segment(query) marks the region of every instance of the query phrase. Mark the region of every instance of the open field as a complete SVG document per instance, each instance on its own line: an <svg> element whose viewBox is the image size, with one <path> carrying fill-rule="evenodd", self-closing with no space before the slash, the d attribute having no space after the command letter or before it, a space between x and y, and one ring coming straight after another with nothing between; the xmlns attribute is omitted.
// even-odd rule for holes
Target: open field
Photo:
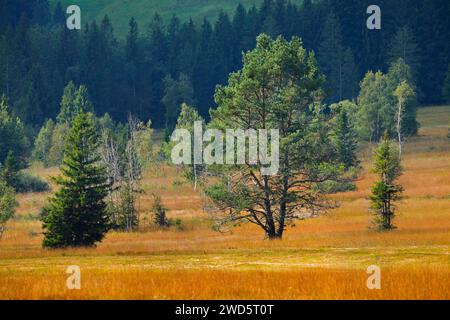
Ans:
<svg viewBox="0 0 450 320"><path fill-rule="evenodd" d="M282 241L266 241L259 229L247 224L224 234L213 231L207 213L203 212L203 200L200 194L194 192L175 169L163 166L149 168L144 181L146 193L141 202L143 231L135 234L110 233L104 242L94 249L45 250L41 248L42 237L38 214L48 194L28 194L19 196L18 217L7 225L9 230L0 242L0 299L267 299L450 299L450 168L450 140L446 137L450 120L450 107L433 107L419 110L419 120L422 125L419 137L409 139L405 146L404 168L405 172L400 181L405 188L404 199L400 204L398 217L394 220L399 229L388 233L379 233L369 229L371 218L368 197L374 177L370 172L369 146L360 150L364 168L358 183L358 191L332 196L341 201L341 207L317 219L298 222L296 226L288 229ZM152 191L160 194L166 207L170 208L169 217L183 219L183 230L154 231L148 223ZM80 265L82 274L82 290L69 291L66 287L66 268L71 265ZM380 265L382 274L382 290L368 290L366 286L367 275L366 270L369 265ZM33 171L44 177L56 174L58 170L33 167Z"/></svg>
<svg viewBox="0 0 450 320"><path fill-rule="evenodd" d="M66 7L73 4L79 5L86 22L94 20L98 22L107 14L114 24L117 37L123 37L127 34L129 21L133 17L138 21L140 29L145 32L155 13L160 14L164 20L168 21L175 14L183 21L187 21L191 18L196 22L201 23L205 17L213 22L218 17L221 10L227 13L232 17L238 4L242 3L245 7L249 8L254 5L258 7L262 4L263 0L210 0L206 1L202 0L132 0L80 0L76 1L62 0L50 0L50 4L54 5L59 1ZM293 0L292 3L301 3L301 0Z"/></svg>

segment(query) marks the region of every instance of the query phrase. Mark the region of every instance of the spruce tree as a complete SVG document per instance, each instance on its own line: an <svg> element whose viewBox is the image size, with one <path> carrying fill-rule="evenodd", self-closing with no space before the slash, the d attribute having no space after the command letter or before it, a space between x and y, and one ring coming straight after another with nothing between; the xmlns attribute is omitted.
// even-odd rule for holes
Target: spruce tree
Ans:
<svg viewBox="0 0 450 320"><path fill-rule="evenodd" d="M403 190L402 186L395 182L402 173L402 169L399 156L394 147L392 146L387 133L386 132L379 146L375 152L374 161L374 171L379 177L372 188L371 203L371 207L375 214L374 222L381 231L394 229L393 221L396 209L395 202L400 200L400 196Z"/></svg>
<svg viewBox="0 0 450 320"><path fill-rule="evenodd" d="M337 111L335 122L335 126L333 134L334 135L336 150L337 157L340 163L344 165L346 170L355 167L359 164L356 153L357 151L358 143L357 134L351 119L350 114L353 110L349 110L353 104L349 101L345 101L337 105L340 107Z"/></svg>
<svg viewBox="0 0 450 320"><path fill-rule="evenodd" d="M325 74L327 78L326 85L329 100L335 102L353 98L357 95L358 72L351 49L344 47L341 32L341 26L337 17L332 13L327 16L322 33L322 40L318 52L318 60L322 70Z"/></svg>
<svg viewBox="0 0 450 320"><path fill-rule="evenodd" d="M167 227L170 225L169 221L166 216L166 213L167 209L163 207L161 197L155 194L153 194L153 202L152 211L154 215L154 224L160 227Z"/></svg>
<svg viewBox="0 0 450 320"><path fill-rule="evenodd" d="M6 224L10 219L14 217L16 205L15 196L15 192L14 188L10 187L4 180L0 174L0 241L3 234L6 230Z"/></svg>
<svg viewBox="0 0 450 320"><path fill-rule="evenodd" d="M45 237L43 243L44 247L54 248L63 247L92 246L97 242L101 241L110 227L106 209L105 199L109 187L105 168L99 162L99 157L97 149L99 140L92 114L81 112L74 119L67 137L64 159L61 168L62 175L53 179L61 188L50 200L48 204L44 209L42 218Z"/></svg>
<svg viewBox="0 0 450 320"><path fill-rule="evenodd" d="M60 112L57 118L57 123L71 123L78 114L84 112L93 112L93 107L88 94L87 88L83 85L77 88L71 80L65 88L63 96L60 105Z"/></svg>
<svg viewBox="0 0 450 320"><path fill-rule="evenodd" d="M448 69L443 86L442 92L443 96L444 99L446 103L450 103L450 64L448 68Z"/></svg>
<svg viewBox="0 0 450 320"><path fill-rule="evenodd" d="M10 153L14 156L14 164L19 170L28 167L27 159L29 151L29 144L25 132L25 127L21 120L13 115L13 111L9 107L7 99L4 96L0 98L0 166L4 165Z"/></svg>
<svg viewBox="0 0 450 320"><path fill-rule="evenodd" d="M421 64L421 56L419 48L416 42L414 34L412 30L409 27L405 26L398 29L393 38L391 42L388 54L389 59L391 64L396 62L400 57L404 62L411 67L413 76L416 77Z"/></svg>

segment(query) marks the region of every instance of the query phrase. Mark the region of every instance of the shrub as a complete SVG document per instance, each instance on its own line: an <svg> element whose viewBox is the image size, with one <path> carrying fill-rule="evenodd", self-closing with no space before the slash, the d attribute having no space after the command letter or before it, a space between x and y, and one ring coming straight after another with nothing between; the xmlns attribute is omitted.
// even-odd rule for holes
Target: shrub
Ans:
<svg viewBox="0 0 450 320"><path fill-rule="evenodd" d="M357 189L355 184L351 182L342 182L330 181L326 181L318 185L318 188L322 194L330 194L341 193L345 192L354 191Z"/></svg>
<svg viewBox="0 0 450 320"><path fill-rule="evenodd" d="M169 227L170 223L166 216L166 211L167 209L163 207L161 199L161 197L154 194L153 197L153 202L152 211L154 215L154 224L160 227Z"/></svg>
<svg viewBox="0 0 450 320"><path fill-rule="evenodd" d="M45 192L50 191L50 187L48 183L38 177L32 175L26 172L18 173L16 178L14 187L18 193L39 192Z"/></svg>

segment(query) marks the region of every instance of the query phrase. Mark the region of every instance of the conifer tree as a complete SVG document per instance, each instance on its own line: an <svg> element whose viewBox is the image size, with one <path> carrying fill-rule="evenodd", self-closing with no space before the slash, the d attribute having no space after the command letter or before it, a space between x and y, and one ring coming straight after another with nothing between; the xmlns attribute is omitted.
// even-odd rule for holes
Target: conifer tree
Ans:
<svg viewBox="0 0 450 320"><path fill-rule="evenodd" d="M340 163L344 164L346 170L347 170L358 165L357 153L358 142L357 135L349 113L353 111L348 109L350 108L345 106L349 105L353 105L351 102L345 101L339 104L339 109L336 116L334 132L333 133L336 147L337 157Z"/></svg>
<svg viewBox="0 0 450 320"><path fill-rule="evenodd" d="M93 108L92 104L89 99L87 88L83 85L77 88L71 80L65 88L63 96L60 105L61 107L60 112L57 118L58 123L71 123L78 114L84 112L93 112Z"/></svg>
<svg viewBox="0 0 450 320"><path fill-rule="evenodd" d="M256 165L244 159L245 163L232 166L218 165L220 179L213 180L210 185L206 181L206 194L217 208L219 213L216 220L219 228L224 225L249 222L259 226L270 240L281 239L287 227L297 220L315 216L332 206L317 188L323 181L338 181L342 176L341 166L336 164L330 141L329 125L319 102L323 77L318 70L314 54L305 50L300 39L295 37L290 42L281 37L274 40L262 33L257 39L257 45L255 49L243 55L243 69L229 75L228 86L217 86L215 98L219 109L211 111L211 128L242 130L249 128L269 130L274 129L278 130L279 145L271 145L271 154L279 159L279 171L270 173L261 161L256 161Z"/></svg>
<svg viewBox="0 0 450 320"><path fill-rule="evenodd" d="M27 159L29 147L28 141L25 134L25 127L21 120L17 117L13 116L7 100L5 97L0 97L0 166L4 165L10 153L15 158L14 162L14 166L17 166L18 170L26 168L28 164Z"/></svg>
<svg viewBox="0 0 450 320"><path fill-rule="evenodd" d="M356 97L357 79L357 68L354 59L353 54L350 49L344 47L341 32L341 26L337 17L331 13L327 18L324 25L322 33L322 39L318 53L318 60L322 70L325 74L327 78L326 85L328 92L329 100L336 102L346 99L350 99Z"/></svg>
<svg viewBox="0 0 450 320"><path fill-rule="evenodd" d="M163 207L161 197L155 194L153 194L153 202L152 211L154 215L154 224L160 227L167 227L170 225L169 221L166 216L166 213L167 209Z"/></svg>
<svg viewBox="0 0 450 320"><path fill-rule="evenodd" d="M391 63L396 62L400 57L408 65L412 68L412 73L416 78L417 73L420 68L420 63L421 57L418 45L417 45L413 31L409 27L405 26L398 29L393 38L391 42L388 54Z"/></svg>
<svg viewBox="0 0 450 320"><path fill-rule="evenodd" d="M15 198L15 193L14 188L7 185L6 181L0 176L0 241L6 229L6 223L14 216L15 212L16 203Z"/></svg>
<svg viewBox="0 0 450 320"><path fill-rule="evenodd" d="M50 199L48 204L44 209L42 218L45 237L43 243L44 247L54 248L63 247L92 246L97 242L101 241L110 227L106 209L105 199L109 187L105 168L99 162L98 145L99 141L94 120L92 114L81 112L74 118L71 129L68 134L63 163L61 167L61 176L54 178L55 182L60 186L60 190Z"/></svg>
<svg viewBox="0 0 450 320"><path fill-rule="evenodd" d="M450 103L450 64L448 68L448 69L443 86L442 92L445 102Z"/></svg>
<svg viewBox="0 0 450 320"><path fill-rule="evenodd" d="M400 196L403 190L402 186L396 183L397 178L402 174L402 170L399 156L394 147L392 145L386 132L379 146L375 152L374 161L374 172L379 176L379 180L376 181L372 189L371 202L371 207L375 214L374 222L381 231L394 229L393 220L395 216L396 209L395 202L400 200Z"/></svg>

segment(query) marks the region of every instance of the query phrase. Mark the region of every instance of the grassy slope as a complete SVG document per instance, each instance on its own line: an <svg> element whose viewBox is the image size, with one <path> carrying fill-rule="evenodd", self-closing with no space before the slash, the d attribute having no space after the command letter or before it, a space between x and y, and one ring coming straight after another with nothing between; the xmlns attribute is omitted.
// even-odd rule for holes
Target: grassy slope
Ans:
<svg viewBox="0 0 450 320"><path fill-rule="evenodd" d="M168 19L174 14L185 21L191 17L196 21L200 21L205 17L212 20L219 15L217 14L222 10L232 15L237 5L242 2L247 8L255 4L259 6L263 0L78 0L77 3L80 7L82 12L89 21L93 19L100 20L105 14L109 15L113 22L118 35L123 36L127 31L127 25L131 16L137 19L142 31L150 21L154 13L157 12L162 15L164 19ZM72 0L60 0L65 5L73 4ZM53 4L59 0L49 0ZM293 2L299 2L302 0L294 0Z"/></svg>
<svg viewBox="0 0 450 320"><path fill-rule="evenodd" d="M261 231L249 225L237 228L231 233L222 234L212 231L207 216L202 210L202 200L198 193L194 193L191 186L172 182L182 180L180 174L168 167L154 168L145 175L144 186L146 193L141 203L144 214L151 207L151 192L161 193L165 205L170 209L168 216L182 218L185 231L157 231L131 234L110 233L105 241L94 249L43 250L40 245L42 239L40 225L35 217L44 203L46 195L28 194L19 196L19 217L8 224L9 230L0 244L0 289L0 298L130 298L143 299L184 298L188 299L235 298L251 299L368 298L410 299L425 298L449 299L450 273L449 248L450 236L450 141L446 137L450 116L450 107L434 107L419 110L419 120L422 125L419 137L412 138L405 145L404 167L406 171L400 180L406 191L395 222L399 229L389 233L380 233L368 230L370 218L367 200L374 177L369 172L368 150L363 150L362 157L364 169L358 185L358 191L336 196L343 202L341 207L320 218L299 222L295 228L289 228L283 241L263 242ZM76 264L82 268L82 290L76 292L65 290L65 267ZM374 263L382 267L382 290L369 291L366 287L366 268ZM44 176L57 173L55 169L41 170L37 167L36 173Z"/></svg>

